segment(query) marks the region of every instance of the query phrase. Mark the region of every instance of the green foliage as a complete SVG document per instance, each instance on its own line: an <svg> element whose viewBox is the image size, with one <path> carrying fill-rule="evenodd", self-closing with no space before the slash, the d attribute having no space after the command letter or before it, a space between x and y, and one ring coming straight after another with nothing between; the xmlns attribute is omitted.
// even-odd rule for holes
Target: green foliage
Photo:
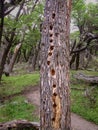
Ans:
<svg viewBox="0 0 98 130"><path fill-rule="evenodd" d="M73 5L72 16L75 22L73 23L77 26L79 26L83 25L86 17L86 6L84 0L75 0L74 2L73 0Z"/></svg>
<svg viewBox="0 0 98 130"><path fill-rule="evenodd" d="M76 0L74 1L73 2L72 17L74 21L74 25L75 25L80 29L84 29L81 31L85 30L87 33L87 31L92 32L97 31L98 23L98 4L89 3L87 6L84 0Z"/></svg>
<svg viewBox="0 0 98 130"><path fill-rule="evenodd" d="M91 100L89 97L85 96L85 91L84 89L86 89L88 88L90 90L92 86L91 87L88 83L78 80L77 80L72 76L77 73L76 71L71 71L71 86L72 88L83 89L81 90L72 89L71 92L71 104L72 104L71 108L72 112L76 113L80 115L84 118L97 124L98 124L98 113L97 115L98 111L98 86L93 89L93 90L88 93L90 93L90 97L94 100ZM83 73L87 75L89 75L98 76L98 72L86 71L78 71L78 72Z"/></svg>
<svg viewBox="0 0 98 130"><path fill-rule="evenodd" d="M44 5L43 1L39 2L35 7L33 11L32 12L33 2L36 2L31 0L29 1L25 4L25 11L23 10L21 11L22 13L19 17L17 21L15 20L15 16L14 14L6 16L4 22L5 27L4 31L5 35L7 35L9 38L11 33L16 27L15 34L13 45L11 48L12 52L13 52L15 45L21 41L22 40L23 40L22 46L21 49L23 53L24 49L26 53L25 53L27 57L29 55L32 49L32 47L36 47L37 44L40 40L40 25L42 21L43 17L43 11ZM24 41L22 38L23 36L23 32L24 34ZM22 52L21 54L23 54Z"/></svg>
<svg viewBox="0 0 98 130"><path fill-rule="evenodd" d="M3 80L0 86L0 93L1 97L2 97L14 94L19 93L27 87L30 86L36 85L39 81L39 73L37 72L33 74L26 74L22 75L14 76L7 77L3 76Z"/></svg>
<svg viewBox="0 0 98 130"><path fill-rule="evenodd" d="M38 117L34 114L33 114L35 110L35 106L29 103L25 97L23 96L15 96L15 94L17 95L27 88L31 86L33 87L34 85L38 84L39 80L39 74L40 73L36 72L32 74L29 74L19 75L7 77L3 76L3 78L2 82L0 86L0 96L2 100L2 97L5 97L10 95L11 96L13 97L11 99L7 98L9 99L2 104L0 104L0 122L4 122L9 121L16 119L25 119L31 121L38 121Z"/></svg>
<svg viewBox="0 0 98 130"><path fill-rule="evenodd" d="M73 99L72 103L72 107L71 108L72 112L76 113L80 115L84 118L90 121L92 121L97 124L98 124L98 113L97 115L98 111L98 100L97 102L98 97L98 96L97 96L96 97L96 104L92 104L94 106L91 106L91 102L90 102L88 98L84 97L83 98L83 93L81 92L75 91L77 90L72 90L72 101ZM97 94L96 95L98 95L98 88L97 90L96 88L95 92L97 92ZM81 89L81 84L80 87Z"/></svg>
<svg viewBox="0 0 98 130"><path fill-rule="evenodd" d="M89 5L88 3L87 10L87 21L86 19L87 25L90 29L91 28L93 33L98 33L98 28L97 30L98 24L98 4L94 4L90 3Z"/></svg>
<svg viewBox="0 0 98 130"><path fill-rule="evenodd" d="M24 24L27 29L27 31L25 35L24 41L22 47L22 51L23 51L25 50L27 55L28 54L29 54L32 49L33 46L33 48L36 47L37 44L40 40L40 25L42 21L43 11L43 3L39 3L36 7L34 11L29 14L21 16L21 17L20 21L24 23L22 23L24 27Z"/></svg>
<svg viewBox="0 0 98 130"><path fill-rule="evenodd" d="M75 40L74 39L78 40L79 38L79 31L76 31L70 34L70 36L71 40Z"/></svg>
<svg viewBox="0 0 98 130"><path fill-rule="evenodd" d="M78 90L72 89L71 92L71 103L72 107L71 108L72 112L76 113L80 115L84 118L97 124L98 124L98 87L97 87L90 92L91 98L92 96L95 100L95 102L91 102L89 98L84 96L84 88L85 90L86 88L90 89L91 87L89 84L79 80L77 80L74 78L74 74L75 74L78 72L83 73L87 75L89 75L98 76L98 72L92 71L86 71L80 70L82 71L72 71L70 72L71 82L71 87L74 88L83 89L83 90ZM21 96L17 96L5 102L5 104L1 105L0 108L0 121L7 121L15 119L27 119L31 121L36 120L34 119L38 120L38 117L33 116L32 113L35 109L35 108L33 105L29 104L27 100L23 97ZM1 96L11 95L16 94L20 92L26 88L27 87L38 83L39 81L39 74L37 71L36 73L30 74L21 75L8 77L10 78L3 77L3 80L0 88L0 92Z"/></svg>
<svg viewBox="0 0 98 130"><path fill-rule="evenodd" d="M4 122L9 121L16 119L25 119L31 121L39 120L38 119L38 117L36 117L33 115L31 114L34 112L35 108L35 106L31 105L33 104L28 103L26 99L24 97L20 96L14 98L10 101L7 101L6 104L0 106L0 122Z"/></svg>

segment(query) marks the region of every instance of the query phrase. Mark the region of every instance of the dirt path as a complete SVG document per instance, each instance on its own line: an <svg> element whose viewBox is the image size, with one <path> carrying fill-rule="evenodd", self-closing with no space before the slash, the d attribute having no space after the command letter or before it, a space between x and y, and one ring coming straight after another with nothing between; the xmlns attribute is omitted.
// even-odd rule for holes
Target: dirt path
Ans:
<svg viewBox="0 0 98 130"><path fill-rule="evenodd" d="M73 113L71 115L72 126L73 130L98 130L98 125L92 124L94 123L89 122L77 115ZM37 86L33 87L32 87L30 91L26 92L25 95L30 103L32 103L36 105L37 107L37 115L39 111L40 101L40 96L39 87Z"/></svg>

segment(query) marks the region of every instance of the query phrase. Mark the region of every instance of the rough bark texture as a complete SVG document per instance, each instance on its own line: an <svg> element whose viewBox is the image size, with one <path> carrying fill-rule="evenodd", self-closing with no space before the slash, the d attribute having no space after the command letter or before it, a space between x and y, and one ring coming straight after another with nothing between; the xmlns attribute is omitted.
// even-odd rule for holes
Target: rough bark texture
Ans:
<svg viewBox="0 0 98 130"><path fill-rule="evenodd" d="M6 62L6 58L11 46L11 42L9 42L5 39L3 47L0 48L0 82L2 77L2 76L5 63Z"/></svg>
<svg viewBox="0 0 98 130"><path fill-rule="evenodd" d="M44 21L42 25L42 30L41 49L41 71L40 69L41 77L41 90L40 92L41 96L40 117L41 115L40 122L41 126L41 130L69 130L71 129L70 120L70 101L69 96L70 98L69 81L69 54L68 37L67 26L69 26L67 19L68 18L67 5L67 1L65 0L46 0L45 13Z"/></svg>
<svg viewBox="0 0 98 130"><path fill-rule="evenodd" d="M4 71L5 75L9 75L12 71L14 65L17 57L22 44L20 43L17 45L16 46L14 50L14 53L10 61L9 65L6 66Z"/></svg>
<svg viewBox="0 0 98 130"><path fill-rule="evenodd" d="M37 60L39 54L40 48L40 40L37 46L36 44L36 46L34 50L34 54L32 58L32 70L33 72L36 68ZM37 66L38 66L38 65L37 64Z"/></svg>
<svg viewBox="0 0 98 130"><path fill-rule="evenodd" d="M0 17L1 15L0 24L0 45L1 47L2 39L3 32L4 20L4 0L0 0Z"/></svg>
<svg viewBox="0 0 98 130"><path fill-rule="evenodd" d="M97 77L93 76L87 76L83 74L80 73L74 76L74 77L79 80L82 80L86 82L94 84L98 84L98 77L96 76Z"/></svg>

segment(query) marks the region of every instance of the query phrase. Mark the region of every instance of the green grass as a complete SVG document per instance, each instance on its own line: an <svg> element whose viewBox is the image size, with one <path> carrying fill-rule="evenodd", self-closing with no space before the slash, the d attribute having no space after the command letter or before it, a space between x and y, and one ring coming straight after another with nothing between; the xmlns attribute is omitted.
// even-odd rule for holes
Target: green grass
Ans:
<svg viewBox="0 0 98 130"><path fill-rule="evenodd" d="M86 119L95 123L98 124L98 85L96 88L91 91L90 90L90 95L94 100L94 102L91 101L90 98L89 98L85 96L84 95L84 90L83 91L79 90L76 90L72 89L71 92L71 111L81 116ZM72 76L77 73L77 71L75 71L71 71L71 87L75 88L79 88L83 89L89 88L89 90L92 86L91 87L88 83L78 80L77 80ZM98 72L86 71L78 71L79 72L81 72L87 75L89 75L98 76Z"/></svg>
<svg viewBox="0 0 98 130"><path fill-rule="evenodd" d="M34 106L28 103L24 97L21 96L17 97L19 96L15 97L10 101L5 102L5 104L1 105L0 108L0 122L9 121L9 120L18 119L25 119L33 121L34 120L38 120L38 117L32 115L33 111L34 113L35 108ZM71 100L72 104L71 108L72 112L76 113L80 115L84 118L97 124L98 124L98 87L97 87L90 93L91 95L91 96L95 98L95 103L92 103L89 98L85 97L84 96L84 89L83 91L77 90L71 90ZM39 80L39 74L40 73L36 72L32 74L28 74L13 76L7 77L3 76L3 79L0 88L0 96L2 97L10 95L19 93L26 88L32 85L32 86L38 84ZM87 75L89 75L98 76L98 72L87 71L83 71L83 70L81 71L71 71L70 75L71 79L71 87L79 88L83 89L90 88L92 87L87 83L79 80L77 80L74 78L74 74L79 73L77 72L83 73Z"/></svg>
<svg viewBox="0 0 98 130"><path fill-rule="evenodd" d="M7 77L3 76L2 82L0 86L0 95L1 97L4 96L2 97L14 94L19 93L27 87L29 86L33 86L37 84L38 84L39 80L39 74L40 73L36 72L32 74L28 74L13 76Z"/></svg>
<svg viewBox="0 0 98 130"><path fill-rule="evenodd" d="M12 98L4 103L5 104L0 104L0 122L4 122L16 119L25 119L31 121L38 121L38 117L34 115L33 115L35 108L35 106L27 102L27 100L22 96L14 96L14 98ZM32 74L17 75L15 76L5 77L4 75L0 86L0 97L5 97L9 95L17 94L24 90L26 90L24 89L30 86L33 86L39 83L39 74L40 73L36 72Z"/></svg>
<svg viewBox="0 0 98 130"><path fill-rule="evenodd" d="M33 104L28 103L26 99L25 98L21 96L18 96L14 98L10 101L7 101L5 104L1 105L0 106L0 122L4 122L9 121L16 119L25 119L30 121L34 121L38 120L38 117L35 117L32 113L34 112L35 108L35 106L31 105Z"/></svg>
<svg viewBox="0 0 98 130"><path fill-rule="evenodd" d="M91 71L85 70L81 70L75 71L77 70L72 70L71 69L70 74L73 75L77 73L81 73L89 76L91 75L92 76L98 76L98 71Z"/></svg>
<svg viewBox="0 0 98 130"><path fill-rule="evenodd" d="M88 98L84 97L83 96L81 92L77 92L73 90L72 93L72 107L71 108L72 112L76 113L80 115L84 118L97 124L98 124L98 102L96 99L96 104L95 102L94 104L90 102ZM98 90L98 89L96 90L97 92ZM97 98L95 98L98 99L98 95Z"/></svg>

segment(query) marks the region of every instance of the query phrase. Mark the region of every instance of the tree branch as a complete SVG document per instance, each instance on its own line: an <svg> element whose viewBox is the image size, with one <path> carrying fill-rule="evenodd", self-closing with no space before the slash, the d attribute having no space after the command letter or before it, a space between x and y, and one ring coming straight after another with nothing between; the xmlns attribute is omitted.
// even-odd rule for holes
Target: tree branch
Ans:
<svg viewBox="0 0 98 130"><path fill-rule="evenodd" d="M87 42L86 46L81 48L82 49L78 49L71 51L71 53L70 54L79 52L83 51L88 48L88 47L90 44L92 40L98 39L98 38L97 34L95 37L92 33L92 35L89 34L85 36L87 37L83 40Z"/></svg>
<svg viewBox="0 0 98 130"><path fill-rule="evenodd" d="M36 0L32 8L31 12L33 12L36 6L39 1L40 0Z"/></svg>

